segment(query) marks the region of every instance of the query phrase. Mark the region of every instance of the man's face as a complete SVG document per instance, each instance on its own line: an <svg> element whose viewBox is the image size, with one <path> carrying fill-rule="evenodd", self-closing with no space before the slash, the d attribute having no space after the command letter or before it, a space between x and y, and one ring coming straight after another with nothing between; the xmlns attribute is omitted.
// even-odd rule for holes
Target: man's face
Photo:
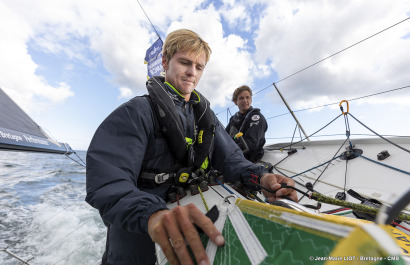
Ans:
<svg viewBox="0 0 410 265"><path fill-rule="evenodd" d="M251 107L252 99L249 91L244 91L239 94L236 102L234 103L238 106L240 114L241 113L246 113L247 110Z"/></svg>
<svg viewBox="0 0 410 265"><path fill-rule="evenodd" d="M162 60L163 66L166 72L165 77L165 81L168 82L184 96L186 101L188 101L190 97L191 92L195 89L201 77L205 67L206 61L206 56L204 51L198 57L196 54L185 52L176 52L173 56L168 62L164 56Z"/></svg>

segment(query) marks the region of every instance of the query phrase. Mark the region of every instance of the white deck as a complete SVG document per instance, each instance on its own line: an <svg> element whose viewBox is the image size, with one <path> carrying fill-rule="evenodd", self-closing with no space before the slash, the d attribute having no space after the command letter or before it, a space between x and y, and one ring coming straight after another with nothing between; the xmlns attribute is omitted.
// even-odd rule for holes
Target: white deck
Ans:
<svg viewBox="0 0 410 265"><path fill-rule="evenodd" d="M410 175L405 174L374 163L361 157L358 157L348 161L347 165L346 184L346 191L352 189L364 197L373 198L390 205L401 195L405 193L410 187ZM282 172L290 177L317 166L329 160L331 160L345 140L333 140L329 141L321 141L303 142L304 150L301 143L291 147L297 149L296 153L291 155L276 166ZM363 150L363 155L377 161L377 154L386 149L391 156L379 162L405 171L410 173L410 154L379 138L375 139L361 139L351 140L354 148ZM344 190L345 183L346 161L341 159L337 159L332 161L313 188L323 194L334 198L337 193ZM315 182L327 165L324 165L293 178L300 183ZM262 160L272 163L274 165L287 156L287 151L272 150L274 151L266 151ZM410 138L388 138L393 142L409 150L410 148ZM276 144L265 147L267 149L277 149L288 144ZM337 208L336 206L322 204L322 211ZM303 197L302 204L315 204L315 201ZM347 194L347 200L356 203L361 202ZM348 145L348 141L342 148L338 154L343 153ZM306 191L305 187L298 185L296 186ZM275 169L273 173L278 173ZM406 210L410 209L409 205Z"/></svg>

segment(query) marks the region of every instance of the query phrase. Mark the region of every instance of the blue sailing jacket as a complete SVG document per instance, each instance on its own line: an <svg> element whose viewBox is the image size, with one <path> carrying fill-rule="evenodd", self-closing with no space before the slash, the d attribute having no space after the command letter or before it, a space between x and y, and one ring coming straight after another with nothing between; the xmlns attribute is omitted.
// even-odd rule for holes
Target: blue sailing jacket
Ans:
<svg viewBox="0 0 410 265"><path fill-rule="evenodd" d="M151 104L146 97L136 97L122 105L115 110L104 120L95 133L87 153L86 189L87 193L86 200L90 205L99 210L102 219L108 228L106 250L103 259L103 264L154 264L156 259L154 245L147 232L148 219L152 213L167 208L165 199L167 191L171 184L165 183L153 188L142 187L138 185L138 178L142 170L150 169L159 173L171 170L176 164L166 140L156 129L155 122L155 113L152 109ZM244 158L242 152L226 132L213 112L216 126L211 166L215 169L223 173L225 181L234 182L241 179L248 184L252 174L258 175L266 171L263 167L253 164ZM185 102L183 97L179 95L164 83L163 78L153 77L174 95L173 100L184 128L187 137L193 138L195 122L197 118L193 110L195 100ZM147 81L147 86L158 86L158 82L153 82L152 78Z"/></svg>

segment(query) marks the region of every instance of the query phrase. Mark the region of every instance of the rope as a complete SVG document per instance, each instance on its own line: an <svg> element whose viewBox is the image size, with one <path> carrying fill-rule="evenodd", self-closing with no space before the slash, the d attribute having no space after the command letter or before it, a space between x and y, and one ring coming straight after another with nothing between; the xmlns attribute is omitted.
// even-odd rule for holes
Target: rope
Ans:
<svg viewBox="0 0 410 265"><path fill-rule="evenodd" d="M392 224L393 224L400 227L401 228L410 232L410 229L401 225L400 224L393 221Z"/></svg>
<svg viewBox="0 0 410 265"><path fill-rule="evenodd" d="M79 247L71 252L67 255L62 258L62 259L55 263L53 265L57 264L64 260L68 257L72 255L72 254L76 252L80 249L82 248L87 244L89 243L85 243L83 244Z"/></svg>
<svg viewBox="0 0 410 265"><path fill-rule="evenodd" d="M310 195L301 190L293 186L290 186L284 183L281 183L281 187L280 188L276 190L272 190L268 188L263 187L261 184L257 183L257 181L253 179L251 179L251 182L258 187L270 193L275 194L277 193L275 192L282 188L287 188L295 190L300 193L304 195L308 196Z"/></svg>
<svg viewBox="0 0 410 265"><path fill-rule="evenodd" d="M381 92L376 93L358 97L356 98L349 99L348 101L352 101L361 99L378 95L395 91L403 89L410 88L410 86L406 86L398 88L383 91ZM336 102L332 103L328 103L323 105L311 107L293 111L294 113L299 112L320 108L326 107L334 105L339 104L339 102ZM288 112L286 113L284 113L266 118L266 120L274 118L277 118L285 115L289 115L290 113Z"/></svg>
<svg viewBox="0 0 410 265"><path fill-rule="evenodd" d="M407 17L407 18L400 21L376 33L349 46L318 61L298 71L294 72L294 73L283 78L276 82L275 81L276 84L287 79L292 77L318 64L351 48L375 36L384 32L410 19L410 17ZM399 89L395 89L374 94L357 98L356 99L364 98L367 97L384 93L390 92L395 90L402 89L402 88L398 88ZM270 85L254 93L254 95L255 95L263 91L272 86L273 85ZM338 103L333 103L317 107L313 107L313 108L317 108L332 105ZM224 111L224 110L216 114L217 115ZM405 86L407 87L402 87L406 88L410 87L410 86ZM284 114L281 115L283 115L290 114L288 113ZM229 107L228 108L228 109L232 107L233 105ZM305 110L309 110L307 109L302 109ZM298 110L301 111L303 110Z"/></svg>
<svg viewBox="0 0 410 265"><path fill-rule="evenodd" d="M336 156L340 151L342 147L343 147L347 140L347 138L342 144L334 155L332 159L328 161L321 165L327 164L325 168L316 179L312 185L312 190L314 186L319 180L324 173L326 171L330 164L330 162L342 156L343 155L339 155L337 158ZM305 195L303 195L299 200L299 201L303 199ZM316 168L322 166L320 165L316 167ZM315 168L311 168L314 169L316 169ZM307 172L306 170L305 172Z"/></svg>
<svg viewBox="0 0 410 265"><path fill-rule="evenodd" d="M82 224L82 225L71 231L57 241L55 242L51 245L38 252L36 252L38 253L27 261L29 261L34 259L40 255L40 254L45 252L47 250L61 242L61 241L65 239L72 234L76 232L81 228L87 224L91 222L91 220L90 220L86 222Z"/></svg>
<svg viewBox="0 0 410 265"><path fill-rule="evenodd" d="M86 166L85 162L74 152L75 155L80 159L83 164L82 164L68 155L65 156L70 159L79 165L85 168Z"/></svg>
<svg viewBox="0 0 410 265"><path fill-rule="evenodd" d="M146 13L139 1L137 0L137 1L145 15L150 23L152 27L156 33L158 37L158 38L162 39L161 38L155 27Z"/></svg>
<svg viewBox="0 0 410 265"><path fill-rule="evenodd" d="M290 145L290 149L291 148L294 138L296 131L298 127L298 124L296 124L292 137Z"/></svg>
<svg viewBox="0 0 410 265"><path fill-rule="evenodd" d="M347 177L348 163L348 159L346 159L346 161L345 166L346 164L345 169L345 173L344 184L344 188L343 192L346 193L346 187Z"/></svg>
<svg viewBox="0 0 410 265"><path fill-rule="evenodd" d="M209 211L209 208L206 201L204 197L201 189L199 185L198 184L198 188L200 195L205 207L207 212Z"/></svg>
<svg viewBox="0 0 410 265"><path fill-rule="evenodd" d="M216 182L231 194L235 195L234 192L233 192L229 189L222 183L216 179L215 180Z"/></svg>
<svg viewBox="0 0 410 265"><path fill-rule="evenodd" d="M294 73L283 78L276 82L277 83L278 83L287 79L308 69L330 58L351 48L373 37L399 24L404 22L409 19L410 19L410 17L407 17L407 18L378 32L370 36L351 45L335 53L331 54L331 55L316 62Z"/></svg>
<svg viewBox="0 0 410 265"><path fill-rule="evenodd" d="M322 135L315 135L311 137L324 137L341 136L345 136L345 134L324 134ZM381 136L388 137L406 138L410 138L410 134L409 136L401 135L383 135ZM364 136L375 137L378 135L370 134L354 134L352 133L349 135L354 136ZM275 140L280 139L288 139L293 138L289 136L287 137L266 137L266 139L271 139Z"/></svg>
<svg viewBox="0 0 410 265"><path fill-rule="evenodd" d="M343 155L338 155L340 156L334 157L331 159L319 165L309 169L297 174L290 177L290 178L294 178L307 172L322 166L326 164L331 162L332 161L341 157ZM324 172L323 170L322 174ZM317 177L319 178L321 176ZM316 184L316 182L318 179L315 182Z"/></svg>
<svg viewBox="0 0 410 265"><path fill-rule="evenodd" d="M377 133L361 122L357 119L350 113L348 114L352 117L359 123L367 129L384 140L393 145L397 147L398 148L402 149L402 150L407 152L410 153L410 150L406 149L407 148L402 147L391 141L381 135Z"/></svg>
<svg viewBox="0 0 410 265"><path fill-rule="evenodd" d="M62 210L58 212L50 218L49 218L43 223L38 225L32 230L25 235L25 237L26 237L34 232L38 232L37 229L42 226L43 226L48 222L61 213L66 209L62 209ZM15 242L15 243L8 245L6 249L7 249L14 246L18 244L18 242Z"/></svg>
<svg viewBox="0 0 410 265"><path fill-rule="evenodd" d="M331 210L321 212L321 213L326 214L331 214L343 211L350 210L351 210L350 208L342 207L343 208L339 208Z"/></svg>
<svg viewBox="0 0 410 265"><path fill-rule="evenodd" d="M379 209L368 206L362 204L358 204L346 201L344 201L332 198L316 192L313 192L310 196L310 198L315 200L319 202L331 204L349 208L356 211L366 213L377 215L379 211ZM400 212L397 217L397 219L408 221L410 220L410 215L403 212Z"/></svg>
<svg viewBox="0 0 410 265"><path fill-rule="evenodd" d="M78 154L73 150L73 152L81 162L85 165L86 165L86 161L85 163Z"/></svg>
<svg viewBox="0 0 410 265"><path fill-rule="evenodd" d="M303 141L319 132L328 126L341 116L344 114L341 114L339 115L323 127L318 130L307 137L306 137L299 141L294 143L293 144L297 144ZM281 149L266 149L269 150L278 150L283 149L292 145L292 142L291 144L285 146L280 148Z"/></svg>
<svg viewBox="0 0 410 265"><path fill-rule="evenodd" d="M332 159L328 161L329 163L314 182L313 185L314 186L317 182L319 179L323 174L330 164L330 162L336 159L341 157L343 155L340 155L336 157L336 155L340 152L341 148L342 148L348 139L346 139L342 144L334 155Z"/></svg>
<svg viewBox="0 0 410 265"><path fill-rule="evenodd" d="M403 170L400 169L383 163L377 161L367 157L362 154L360 154L354 153L357 155L366 159L367 160L380 165L391 169L405 174L410 175L410 172Z"/></svg>

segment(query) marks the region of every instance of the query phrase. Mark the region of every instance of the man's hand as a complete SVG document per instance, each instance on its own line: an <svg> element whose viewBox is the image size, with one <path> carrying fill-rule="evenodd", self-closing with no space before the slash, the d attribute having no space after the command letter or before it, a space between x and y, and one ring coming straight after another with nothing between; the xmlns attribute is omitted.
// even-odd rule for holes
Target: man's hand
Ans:
<svg viewBox="0 0 410 265"><path fill-rule="evenodd" d="M179 264L194 264L191 258L185 243L185 239L193 252L198 265L205 265L209 264L209 260L207 256L194 224L201 228L208 237L219 246L223 245L225 241L222 235L216 228L210 219L206 216L193 204L188 204L190 205L176 207L171 210L164 210L156 212L149 217L148 224L148 232L152 240L160 245L170 265Z"/></svg>
<svg viewBox="0 0 410 265"><path fill-rule="evenodd" d="M289 196L293 201L297 202L298 200L297 195L295 190L288 188L281 188L281 183L284 183L289 186L295 186L295 183L293 179L285 177L281 175L277 174L266 174L262 176L260 184L264 187L277 192L275 194L271 193L270 193L262 189L262 191L267 198L268 198L268 202L271 203L277 199L278 197L285 196Z"/></svg>

